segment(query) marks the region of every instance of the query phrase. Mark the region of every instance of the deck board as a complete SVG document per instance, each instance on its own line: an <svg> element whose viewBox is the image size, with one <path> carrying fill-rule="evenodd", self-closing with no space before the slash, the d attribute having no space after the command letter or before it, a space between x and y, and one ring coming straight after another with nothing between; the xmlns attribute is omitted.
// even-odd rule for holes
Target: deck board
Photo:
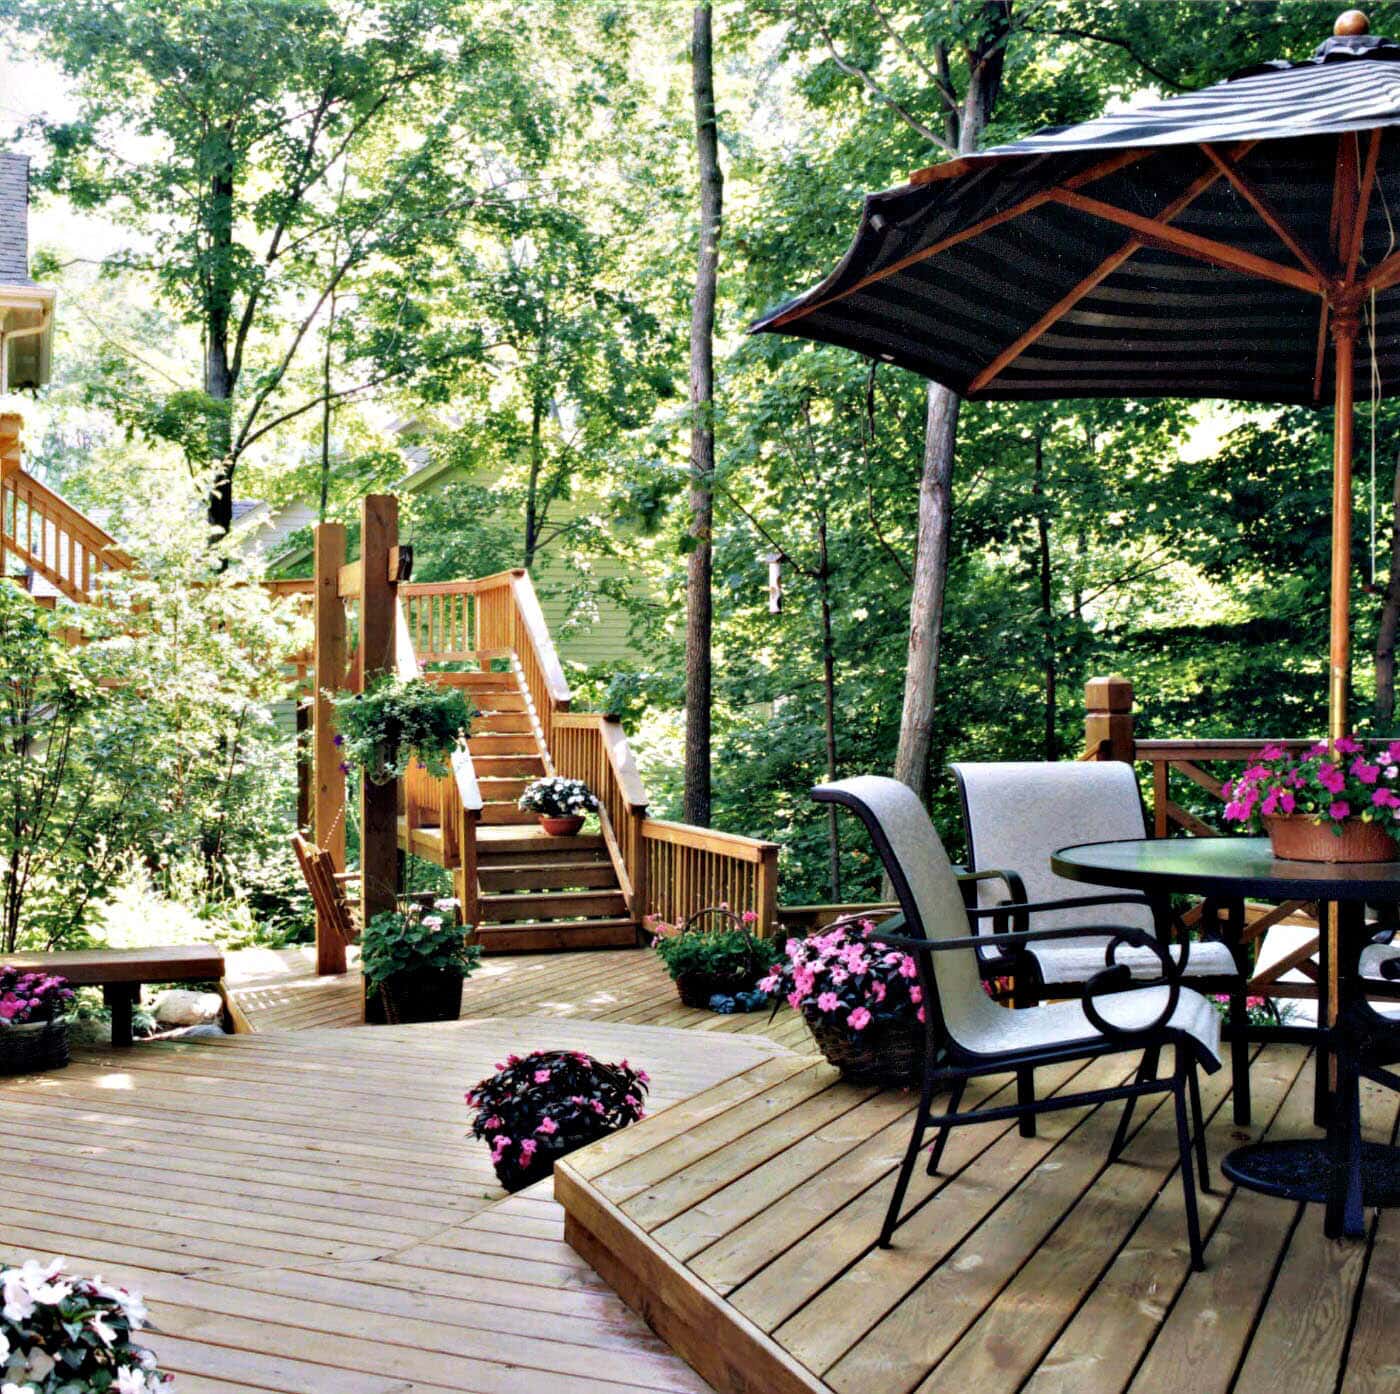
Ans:
<svg viewBox="0 0 1400 1394"><path fill-rule="evenodd" d="M652 1108L662 1111L756 1067L800 1070L807 1062L763 1038L719 1034L697 1051L694 1033L580 1020L478 1019L435 1026L259 1034L204 1041L146 1043L132 1050L80 1049L66 1071L0 1082L0 1133L4 1134L7 1184L0 1193L0 1254L7 1260L65 1254L75 1270L94 1270L145 1293L158 1331L150 1340L184 1391L274 1390L274 1394L403 1394L406 1390L483 1394L704 1394L706 1383L656 1338L564 1241L563 1215L545 1187L508 1199L497 1186L484 1146L468 1137L463 1091L505 1054L547 1045L630 1059L653 1075Z"/></svg>
<svg viewBox="0 0 1400 1394"><path fill-rule="evenodd" d="M1327 1241L1320 1210L1233 1190L1217 1170L1222 1153L1250 1137L1307 1135L1311 1130L1312 1064L1300 1046L1271 1046L1252 1060L1255 1127L1233 1124L1227 1068L1202 1082L1216 1191L1201 1200L1209 1241L1206 1273L1189 1272L1170 1101L1140 1104L1128 1148L1116 1164L1105 1159L1119 1106L1043 1114L1035 1139L1002 1122L953 1132L939 1178L915 1177L910 1202L919 1206L884 1252L873 1245L907 1134L913 1100L906 1094L862 1091L816 1069L746 1087L743 1075L677 1109L694 1124L677 1134L664 1116L566 1160L555 1176L570 1242L722 1392L740 1394L759 1387L789 1394L976 1391L980 1394L1207 1394L1307 1394L1400 1389L1392 1325L1400 1281L1400 1228L1384 1213L1364 1241ZM1040 1090L1093 1087L1127 1075L1135 1061L1119 1056L1042 1073ZM1368 1136L1392 1137L1400 1099L1370 1086L1362 1098ZM968 1102L1002 1101L1011 1081L991 1078L969 1089Z"/></svg>

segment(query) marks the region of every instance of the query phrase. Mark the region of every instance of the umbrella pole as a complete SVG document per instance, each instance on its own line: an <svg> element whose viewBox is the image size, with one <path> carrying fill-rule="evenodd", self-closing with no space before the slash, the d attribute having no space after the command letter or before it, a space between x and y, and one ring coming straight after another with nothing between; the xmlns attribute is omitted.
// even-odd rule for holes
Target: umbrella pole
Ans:
<svg viewBox="0 0 1400 1394"><path fill-rule="evenodd" d="M1354 419L1354 351L1359 328L1359 307L1353 298L1350 303L1334 303L1332 308L1335 390L1329 674L1329 740L1333 742L1347 734L1350 678L1349 604L1351 573L1353 429Z"/></svg>

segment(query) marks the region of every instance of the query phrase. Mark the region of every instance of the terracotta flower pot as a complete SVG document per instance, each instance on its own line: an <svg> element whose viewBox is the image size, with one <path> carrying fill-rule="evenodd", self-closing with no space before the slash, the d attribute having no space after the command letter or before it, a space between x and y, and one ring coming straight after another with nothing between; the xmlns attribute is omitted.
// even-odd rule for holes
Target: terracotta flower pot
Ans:
<svg viewBox="0 0 1400 1394"><path fill-rule="evenodd" d="M1331 863L1373 863L1400 860L1400 846L1387 830L1378 823L1346 818L1339 824L1328 822L1318 823L1313 817L1295 814L1267 816L1264 821L1275 857L1284 860Z"/></svg>
<svg viewBox="0 0 1400 1394"><path fill-rule="evenodd" d="M568 816L559 816L539 815L539 824L548 835L555 836L570 836L577 835L585 821L582 815Z"/></svg>

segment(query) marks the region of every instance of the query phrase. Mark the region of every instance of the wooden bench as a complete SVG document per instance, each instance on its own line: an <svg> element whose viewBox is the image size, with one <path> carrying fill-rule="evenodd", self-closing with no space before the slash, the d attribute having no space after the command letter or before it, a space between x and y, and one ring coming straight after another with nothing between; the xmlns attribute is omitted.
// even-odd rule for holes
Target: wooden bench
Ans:
<svg viewBox="0 0 1400 1394"><path fill-rule="evenodd" d="M111 1013L112 1044L120 1048L133 1045L133 1015L143 983L190 982L222 982L225 970L224 954L217 946L200 944L127 950L100 949L0 955L0 963L59 975L75 986L100 986Z"/></svg>

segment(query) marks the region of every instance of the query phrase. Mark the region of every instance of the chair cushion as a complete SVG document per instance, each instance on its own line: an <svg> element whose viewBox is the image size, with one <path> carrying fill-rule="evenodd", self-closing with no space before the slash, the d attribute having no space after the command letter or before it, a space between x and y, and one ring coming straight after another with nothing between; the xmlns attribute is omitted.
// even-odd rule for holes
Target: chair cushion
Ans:
<svg viewBox="0 0 1400 1394"><path fill-rule="evenodd" d="M989 1055L1054 1048L1081 1042L1087 1046L1097 1046L1104 1038L1085 1013L1081 1002L1074 1000L1018 1009L998 1008L998 1019L986 1018L976 1039L963 1039L960 1043L977 1054ZM1219 1066L1220 1014L1208 999L1191 988L1183 988L1169 1026L1193 1039L1200 1048L1202 1064L1212 1073ZM1096 998L1100 1014L1115 1025L1128 1029L1152 1023L1165 1005L1169 988L1145 987Z"/></svg>
<svg viewBox="0 0 1400 1394"><path fill-rule="evenodd" d="M1363 978L1381 979L1381 963L1400 958L1400 946L1389 943L1373 943L1364 948L1360 957L1359 971Z"/></svg>
<svg viewBox="0 0 1400 1394"><path fill-rule="evenodd" d="M1105 950L1111 938L1098 936L1071 943L1047 943L1027 951L1035 960L1044 984L1083 984L1106 967ZM1219 941L1204 940L1190 943L1184 977L1189 978L1233 978L1238 976L1235 961L1228 947ZM1151 949L1137 948L1124 945L1116 952L1115 961L1128 966L1134 979L1153 979L1161 976L1161 961ZM1170 950L1177 963L1181 962L1181 945L1171 945Z"/></svg>

